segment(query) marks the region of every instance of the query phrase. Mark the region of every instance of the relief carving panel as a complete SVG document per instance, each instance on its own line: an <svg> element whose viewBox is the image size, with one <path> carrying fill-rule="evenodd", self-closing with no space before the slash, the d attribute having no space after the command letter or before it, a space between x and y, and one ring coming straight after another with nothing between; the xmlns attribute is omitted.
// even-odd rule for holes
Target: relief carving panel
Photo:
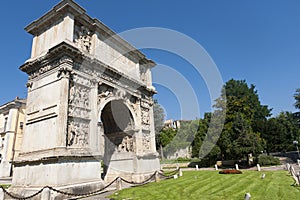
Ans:
<svg viewBox="0 0 300 200"><path fill-rule="evenodd" d="M87 79L76 74L73 74L70 81L69 97L68 118L67 146L83 147L88 145L89 124L90 120L90 105L91 81Z"/></svg>
<svg viewBox="0 0 300 200"><path fill-rule="evenodd" d="M143 138L142 142L143 144L143 148L144 152L147 151L151 150L151 141L150 134L148 133L143 133Z"/></svg>
<svg viewBox="0 0 300 200"><path fill-rule="evenodd" d="M83 147L87 145L88 145L88 141L89 125L87 122L82 121L73 119L69 119L68 125L67 142L67 146L74 146Z"/></svg>
<svg viewBox="0 0 300 200"><path fill-rule="evenodd" d="M74 35L74 39L75 45L76 43L78 47L85 52L87 52L89 53L91 48L92 32L85 27L86 26L79 25L75 25Z"/></svg>
<svg viewBox="0 0 300 200"><path fill-rule="evenodd" d="M135 152L135 145L134 138L129 136L124 136L126 137L123 137L121 144L120 143L117 149L118 152Z"/></svg>

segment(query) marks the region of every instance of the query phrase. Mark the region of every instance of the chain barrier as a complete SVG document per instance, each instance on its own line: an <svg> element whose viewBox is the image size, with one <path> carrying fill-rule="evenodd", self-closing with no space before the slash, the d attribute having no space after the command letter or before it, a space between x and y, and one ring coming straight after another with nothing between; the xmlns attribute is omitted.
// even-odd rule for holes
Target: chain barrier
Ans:
<svg viewBox="0 0 300 200"><path fill-rule="evenodd" d="M135 182L131 181L128 181L122 178L120 178L123 182L134 185L143 185L147 183L152 179L153 179L156 173L156 171L154 174L149 177L149 178L144 181L140 183Z"/></svg>
<svg viewBox="0 0 300 200"><path fill-rule="evenodd" d="M117 178L115 179L110 183L104 187L98 190L92 192L84 193L79 194L81 193L79 193L75 194L62 191L56 189L52 187L46 187L53 191L64 195L71 196L88 196L99 193L100 192L106 189L112 185L112 184L116 182L118 178Z"/></svg>
<svg viewBox="0 0 300 200"><path fill-rule="evenodd" d="M116 179L104 187L98 190L92 192L77 194L66 192L56 189L52 187L48 186L43 187L42 189L35 193L27 197L20 197L14 194L10 193L2 186L0 186L5 194L6 194L10 197L14 199L21 200L25 200L30 199L42 193L44 189L48 189L61 194L69 196L88 196L99 193L100 192L106 189L112 185L114 183L115 183L118 178L116 178Z"/></svg>
<svg viewBox="0 0 300 200"><path fill-rule="evenodd" d="M25 200L30 199L38 195L43 192L44 189L48 187L47 186L43 188L37 192L32 195L31 195L27 197L20 197L14 194L9 193L3 186L0 186L0 187L3 191L3 192L9 196L10 197L14 199L21 200Z"/></svg>
<svg viewBox="0 0 300 200"><path fill-rule="evenodd" d="M159 175L167 179L173 178L173 176L179 172L180 168L175 170L167 173L169 174L167 175L163 174L165 173L158 172Z"/></svg>
<svg viewBox="0 0 300 200"><path fill-rule="evenodd" d="M56 189L50 186L46 186L41 189L35 193L27 197L21 197L15 194L9 192L2 186L0 186L0 187L3 191L6 194L10 197L17 200L26 200L35 197L40 194L45 190L43 189L48 189L61 194L68 196L77 196L75 197L84 196L88 196L96 194L106 189L116 182L119 179L128 184L135 185L143 185L147 183L153 179L157 173L162 176L168 179L174 177L172 176L179 172L179 169L176 170L168 173L173 174L173 175L166 176L166 175L158 171L157 171L153 174L147 179L142 182L137 182L129 181L123 178L119 177L116 178L110 183L104 187L98 190L92 192L77 194L67 192Z"/></svg>

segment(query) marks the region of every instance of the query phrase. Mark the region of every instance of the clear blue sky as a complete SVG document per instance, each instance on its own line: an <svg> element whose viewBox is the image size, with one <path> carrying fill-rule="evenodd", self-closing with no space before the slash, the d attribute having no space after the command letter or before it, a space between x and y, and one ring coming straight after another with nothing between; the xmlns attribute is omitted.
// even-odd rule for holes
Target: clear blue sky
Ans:
<svg viewBox="0 0 300 200"><path fill-rule="evenodd" d="M272 108L274 116L281 111L295 111L293 105L294 101L293 96L295 89L300 87L300 1L296 0L285 1L281 0L253 0L243 1L239 0L163 1L159 0L145 1L132 0L124 1L96 1L76 0L79 4L85 8L91 17L97 18L118 33L130 29L142 27L160 27L172 29L188 35L204 47L218 67L224 81L231 79L245 79L247 83L256 85L262 103ZM26 97L26 85L27 76L18 69L30 56L32 36L24 31L24 27L41 16L59 2L58 0L11 0L13 1L2 1L0 14L2 21L0 36L1 44L0 52L1 58L1 73L0 81L1 93L0 104L4 104L17 96ZM200 115L211 110L210 98L204 82L200 77L194 76L194 72L187 67L189 63L175 55L157 50L143 50L147 57L157 62L174 68L188 80L197 94L200 104ZM155 96L167 111L167 118L179 119L184 118L195 119L195 113L181 116L179 107L180 103L176 98L176 94L172 94L167 88L156 85L159 94Z"/></svg>

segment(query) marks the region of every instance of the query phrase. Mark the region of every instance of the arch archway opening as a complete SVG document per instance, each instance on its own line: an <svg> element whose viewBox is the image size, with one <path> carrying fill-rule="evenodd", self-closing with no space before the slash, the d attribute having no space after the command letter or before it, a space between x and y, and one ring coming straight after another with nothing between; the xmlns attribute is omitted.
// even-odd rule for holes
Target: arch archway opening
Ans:
<svg viewBox="0 0 300 200"><path fill-rule="evenodd" d="M103 178L107 174L109 165L113 154L135 152L135 146L134 129L135 125L134 120L132 114L128 108L123 102L122 100L114 100L107 103L104 107L101 112L101 120L103 128L105 141L104 146L105 144L104 151L104 167L102 176Z"/></svg>

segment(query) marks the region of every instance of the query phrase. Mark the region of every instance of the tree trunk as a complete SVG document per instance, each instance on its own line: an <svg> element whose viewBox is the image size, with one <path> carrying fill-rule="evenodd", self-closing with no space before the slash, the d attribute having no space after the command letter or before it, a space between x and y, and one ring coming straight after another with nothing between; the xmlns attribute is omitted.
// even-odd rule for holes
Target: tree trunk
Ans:
<svg viewBox="0 0 300 200"><path fill-rule="evenodd" d="M160 144L161 158L163 160L164 160L163 149L162 144Z"/></svg>

